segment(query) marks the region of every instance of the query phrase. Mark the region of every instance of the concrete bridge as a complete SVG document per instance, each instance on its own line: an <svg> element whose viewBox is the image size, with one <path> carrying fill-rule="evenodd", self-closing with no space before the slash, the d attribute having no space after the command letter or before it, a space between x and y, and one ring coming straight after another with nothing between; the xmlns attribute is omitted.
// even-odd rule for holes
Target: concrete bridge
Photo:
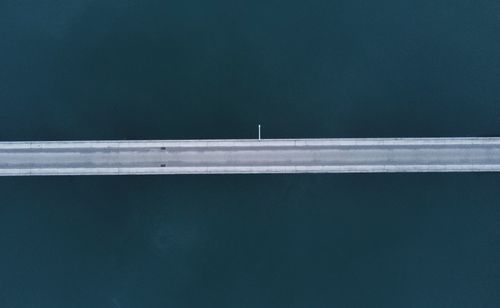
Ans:
<svg viewBox="0 0 500 308"><path fill-rule="evenodd" d="M385 138L363 139L299 139L231 140L170 140L116 141L62 141L32 142L0 142L0 176L69 175L118 175L161 174L220 174L243 173L321 173L388 172L485 172L500 171L500 138Z"/></svg>

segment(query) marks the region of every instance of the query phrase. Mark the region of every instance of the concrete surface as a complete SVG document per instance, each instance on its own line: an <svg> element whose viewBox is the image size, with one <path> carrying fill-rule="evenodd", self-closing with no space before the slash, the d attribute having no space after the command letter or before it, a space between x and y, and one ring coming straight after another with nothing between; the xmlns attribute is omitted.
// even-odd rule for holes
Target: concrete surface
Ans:
<svg viewBox="0 0 500 308"><path fill-rule="evenodd" d="M122 141L59 141L37 142L0 142L0 176L57 175L115 175L138 174L202 174L225 173L334 173L357 172L475 172L500 171L500 137L486 138L385 138L363 139L284 139L244 140L164 140Z"/></svg>

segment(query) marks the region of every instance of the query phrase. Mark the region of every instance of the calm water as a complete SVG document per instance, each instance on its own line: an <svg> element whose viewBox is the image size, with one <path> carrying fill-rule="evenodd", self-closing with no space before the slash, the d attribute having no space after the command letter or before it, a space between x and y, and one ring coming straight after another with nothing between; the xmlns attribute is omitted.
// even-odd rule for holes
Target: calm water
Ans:
<svg viewBox="0 0 500 308"><path fill-rule="evenodd" d="M500 136L500 4L497 0L275 1L166 1L70 0L62 1L0 0L0 140L256 138L256 124L263 124L263 137ZM278 175L0 178L0 307L499 307L500 297L500 174L376 174L368 175Z"/></svg>

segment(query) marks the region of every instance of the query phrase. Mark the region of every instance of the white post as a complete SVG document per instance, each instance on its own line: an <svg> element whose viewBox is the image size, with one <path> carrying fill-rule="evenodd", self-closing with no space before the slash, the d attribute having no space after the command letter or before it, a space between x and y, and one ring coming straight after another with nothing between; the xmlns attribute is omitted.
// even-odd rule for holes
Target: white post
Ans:
<svg viewBox="0 0 500 308"><path fill-rule="evenodd" d="M258 128L258 139L260 142L261 138L261 126L259 123Z"/></svg>

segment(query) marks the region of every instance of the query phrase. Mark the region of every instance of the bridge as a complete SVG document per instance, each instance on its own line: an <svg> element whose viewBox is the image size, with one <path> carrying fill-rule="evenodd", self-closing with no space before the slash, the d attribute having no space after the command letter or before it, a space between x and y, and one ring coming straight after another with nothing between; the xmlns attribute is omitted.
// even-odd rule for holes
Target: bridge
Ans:
<svg viewBox="0 0 500 308"><path fill-rule="evenodd" d="M202 174L267 173L362 173L385 172L485 172L500 171L500 138L494 137L482 138L385 138L345 139L275 139L209 140L150 140L128 141L45 141L0 142L0 176L71 175L129 175L152 174Z"/></svg>

